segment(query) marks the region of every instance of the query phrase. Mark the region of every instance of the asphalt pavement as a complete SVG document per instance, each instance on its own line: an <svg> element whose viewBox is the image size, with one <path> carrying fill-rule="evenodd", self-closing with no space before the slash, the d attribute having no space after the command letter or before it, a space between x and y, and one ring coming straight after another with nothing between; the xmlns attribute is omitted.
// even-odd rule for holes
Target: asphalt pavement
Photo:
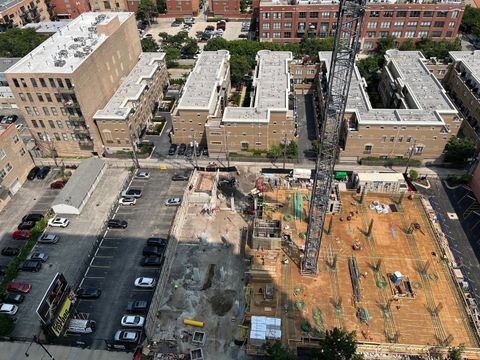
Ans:
<svg viewBox="0 0 480 360"><path fill-rule="evenodd" d="M313 95L297 95L295 96L297 127L298 158L300 163L315 163L311 160L316 156L312 152L311 141L316 139L315 120L313 114Z"/></svg>

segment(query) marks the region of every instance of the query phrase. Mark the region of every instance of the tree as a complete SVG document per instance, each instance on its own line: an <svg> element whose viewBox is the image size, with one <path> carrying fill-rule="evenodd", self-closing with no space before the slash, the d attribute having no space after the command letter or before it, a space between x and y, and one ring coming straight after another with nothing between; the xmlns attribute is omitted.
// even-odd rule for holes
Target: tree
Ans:
<svg viewBox="0 0 480 360"><path fill-rule="evenodd" d="M375 51L378 55L383 57L387 50L396 48L396 39L393 35L388 35L388 36L378 39L377 44Z"/></svg>
<svg viewBox="0 0 480 360"><path fill-rule="evenodd" d="M273 159L276 159L282 156L283 156L283 152L282 148L278 145L271 145L267 152L267 156Z"/></svg>
<svg viewBox="0 0 480 360"><path fill-rule="evenodd" d="M246 56L232 55L230 61L230 66L231 80L232 86L236 87L240 86L242 80L244 76L250 72L251 66Z"/></svg>
<svg viewBox="0 0 480 360"><path fill-rule="evenodd" d="M361 76L365 78L367 82L373 77L375 73L380 70L381 66L380 61L381 63L381 58L378 56L369 56L369 57L359 60L356 64Z"/></svg>
<svg viewBox="0 0 480 360"><path fill-rule="evenodd" d="M170 47L168 47L164 49L165 51L165 62L166 60L167 64L173 62L178 59L179 59L181 55L180 50L176 49L178 48Z"/></svg>
<svg viewBox="0 0 480 360"><path fill-rule="evenodd" d="M240 9L241 13L246 13L246 12L248 5L247 0L240 0Z"/></svg>
<svg viewBox="0 0 480 360"><path fill-rule="evenodd" d="M297 357L294 353L294 352L287 348L283 347L282 343L280 341L276 341L274 344L268 343L264 346L268 356L276 360L295 360L298 358Z"/></svg>
<svg viewBox="0 0 480 360"><path fill-rule="evenodd" d="M15 324L11 317L8 317L10 316L4 314L0 314L0 336L6 336L10 334L14 329L15 328Z"/></svg>
<svg viewBox="0 0 480 360"><path fill-rule="evenodd" d="M445 161L447 162L458 163L462 164L463 163L474 155L476 150L475 145L472 140L466 139L461 139L457 137L452 137L449 141L445 147L446 152L445 153Z"/></svg>
<svg viewBox="0 0 480 360"><path fill-rule="evenodd" d="M447 356L447 360L461 360L463 359L462 354L464 349L464 345L462 344L458 347L454 347L450 349L449 350Z"/></svg>
<svg viewBox="0 0 480 360"><path fill-rule="evenodd" d="M157 0L157 10L159 14L165 14L167 11L166 1L164 0Z"/></svg>
<svg viewBox="0 0 480 360"><path fill-rule="evenodd" d="M12 28L14 29L9 29L2 33L0 33L0 57L24 57L35 48L48 38L47 36L39 35L36 33L34 29L22 29Z"/></svg>
<svg viewBox="0 0 480 360"><path fill-rule="evenodd" d="M334 39L332 38L325 38L307 37L303 37L300 43L300 51L302 55L308 55L312 57L312 61L316 62L318 59L318 51L333 51Z"/></svg>
<svg viewBox="0 0 480 360"><path fill-rule="evenodd" d="M202 37L204 32L202 31L197 31L195 35L195 37L198 39L196 40L200 40Z"/></svg>
<svg viewBox="0 0 480 360"><path fill-rule="evenodd" d="M139 3L136 17L138 21L139 20L143 21L147 21L150 26L151 23L151 19L156 16L158 15L158 13L157 9L152 2L152 0L141 0Z"/></svg>
<svg viewBox="0 0 480 360"><path fill-rule="evenodd" d="M326 333L325 338L320 341L320 349L315 352L314 359L323 360L351 360L362 359L361 356L356 354L356 348L355 333L354 331L349 333L335 327L333 330L327 330Z"/></svg>
<svg viewBox="0 0 480 360"><path fill-rule="evenodd" d="M188 38L182 48L182 53L186 54L188 57L192 57L198 52L199 48L196 40L192 38Z"/></svg>
<svg viewBox="0 0 480 360"><path fill-rule="evenodd" d="M402 43L399 49L399 50L406 51L411 51L416 50L416 47L414 42L412 39L408 38Z"/></svg>
<svg viewBox="0 0 480 360"><path fill-rule="evenodd" d="M463 16L461 23L461 26L464 32L475 35L480 37L480 8L475 8L469 5L468 4L465 8Z"/></svg>
<svg viewBox="0 0 480 360"><path fill-rule="evenodd" d="M146 37L141 40L142 51L145 52L156 52L159 48L158 44L156 42L153 38L149 37Z"/></svg>
<svg viewBox="0 0 480 360"><path fill-rule="evenodd" d="M292 158L296 158L298 155L298 146L296 142L292 140L288 143L287 147L286 152L288 156Z"/></svg>
<svg viewBox="0 0 480 360"><path fill-rule="evenodd" d="M414 181L415 180L418 178L418 172L416 170L412 169L409 171L409 175L410 179Z"/></svg>

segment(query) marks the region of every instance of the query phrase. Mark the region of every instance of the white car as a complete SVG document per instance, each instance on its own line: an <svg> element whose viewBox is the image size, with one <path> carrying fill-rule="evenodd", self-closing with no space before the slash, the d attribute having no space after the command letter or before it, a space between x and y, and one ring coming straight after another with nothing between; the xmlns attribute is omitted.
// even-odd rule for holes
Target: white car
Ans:
<svg viewBox="0 0 480 360"><path fill-rule="evenodd" d="M165 203L166 206L179 206L181 203L181 199L179 198L170 198L166 200Z"/></svg>
<svg viewBox="0 0 480 360"><path fill-rule="evenodd" d="M140 277L136 279L134 283L136 287L145 288L153 288L155 285L155 280L154 278L144 277Z"/></svg>
<svg viewBox="0 0 480 360"><path fill-rule="evenodd" d="M18 306L16 305L4 303L5 304L1 304L0 309L0 314L13 315L15 315L16 314L18 310Z"/></svg>
<svg viewBox="0 0 480 360"><path fill-rule="evenodd" d="M149 179L150 177L150 172L146 171L139 171L135 176L135 178L140 179Z"/></svg>
<svg viewBox="0 0 480 360"><path fill-rule="evenodd" d="M62 227L64 228L68 226L69 224L69 220L65 218L57 217L58 218L53 218L49 219L48 224L49 226L54 227Z"/></svg>
<svg viewBox="0 0 480 360"><path fill-rule="evenodd" d="M145 322L145 318L143 316L133 315L124 315L121 320L121 325L125 327L143 327Z"/></svg>
<svg viewBox="0 0 480 360"><path fill-rule="evenodd" d="M128 206L132 205L132 206L136 204L136 198L130 197L123 197L119 200L119 204L121 205L125 205Z"/></svg>

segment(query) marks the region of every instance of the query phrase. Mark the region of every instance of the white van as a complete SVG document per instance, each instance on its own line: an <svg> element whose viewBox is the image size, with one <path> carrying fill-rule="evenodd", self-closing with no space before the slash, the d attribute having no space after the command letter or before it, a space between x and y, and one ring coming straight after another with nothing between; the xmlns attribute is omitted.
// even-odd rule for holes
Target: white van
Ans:
<svg viewBox="0 0 480 360"><path fill-rule="evenodd" d="M92 320L71 319L69 323L67 329L67 333L86 334L92 333L95 330L96 322Z"/></svg>

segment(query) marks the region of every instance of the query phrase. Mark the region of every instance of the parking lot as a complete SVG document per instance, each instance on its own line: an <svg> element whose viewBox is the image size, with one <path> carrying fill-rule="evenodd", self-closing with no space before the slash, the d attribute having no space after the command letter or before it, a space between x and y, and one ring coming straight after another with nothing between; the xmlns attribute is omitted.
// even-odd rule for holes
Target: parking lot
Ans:
<svg viewBox="0 0 480 360"><path fill-rule="evenodd" d="M163 204L169 197L181 197L186 183L182 181L172 182L171 178L176 172L152 170L150 179L133 179L129 188L142 189L142 195L134 206L116 206L113 218L125 220L129 223L127 229L110 229L105 232L85 274L81 284L82 288L99 288L102 292L100 298L89 300L79 300L76 312L79 317L95 320L97 325L94 333L89 335L73 336L67 336L74 343L85 343L96 349L102 349L106 347L106 342L111 340L116 330L121 329L120 321L125 312L127 302L134 300L146 300L150 303L155 289L143 289L134 287L134 282L136 278L144 276L158 279L161 268L147 268L141 266L142 251L148 237L167 237L176 212L176 207L168 207Z"/></svg>
<svg viewBox="0 0 480 360"><path fill-rule="evenodd" d="M62 272L73 287L81 278L84 266L88 263L88 258L101 230L104 225L105 219L127 176L127 171L123 169L107 169L82 212L80 216L66 216L70 221L70 225L66 228L47 228L46 232L59 235L60 239L57 244L37 244L33 251L46 253L49 257L39 272L19 272L16 280L31 284L31 291L26 295L23 303L19 305L19 310L16 316L16 327L12 334L16 337L30 337L34 334L38 334L40 327L40 321L35 311L56 272ZM28 182L17 194L0 216L2 228L2 246L12 246L10 242L15 242L17 247L23 246L24 240L10 240L10 235L20 221L22 216L29 213L39 213L46 214L59 190L50 190L47 185L53 180L54 174L50 173L46 180Z"/></svg>

